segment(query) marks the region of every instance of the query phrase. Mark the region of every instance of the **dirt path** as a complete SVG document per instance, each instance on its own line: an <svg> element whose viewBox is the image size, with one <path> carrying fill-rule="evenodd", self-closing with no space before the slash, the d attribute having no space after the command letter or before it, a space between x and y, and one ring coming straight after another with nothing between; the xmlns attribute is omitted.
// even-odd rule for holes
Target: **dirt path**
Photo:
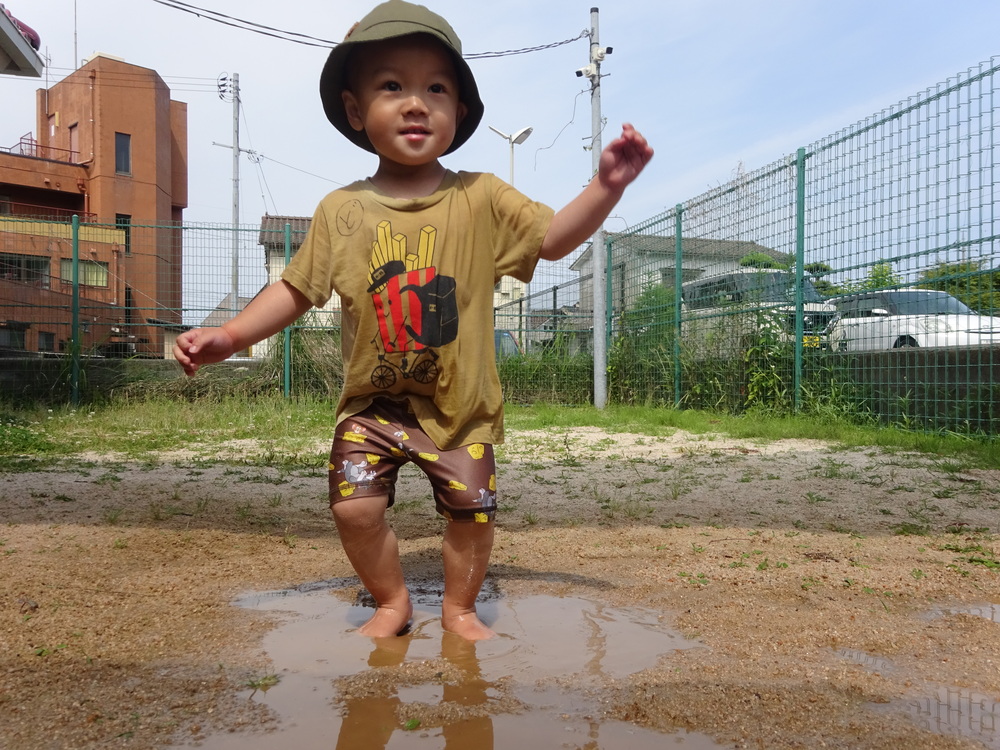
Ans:
<svg viewBox="0 0 1000 750"><path fill-rule="evenodd" d="M1000 517L1000 472L963 469L953 461L873 450L842 452L809 440L763 444L679 433L665 439L583 429L512 434L500 455L500 512L490 582L505 597L572 596L661 611L671 627L707 646L674 651L627 678L608 681L599 697L607 718L667 732L688 728L736 748L927 748L1000 747L1000 733L987 725L1000 700L1000 569L997 552ZM172 454L145 465L97 455L0 477L0 714L0 748L159 747L221 731L255 731L275 726L276 718L244 694L243 687L269 669L260 641L275 623L266 613L231 606L237 594L352 575L327 515L325 469L269 468L221 461L253 452L254 445L224 445L210 455ZM420 476L405 472L391 519L401 539L406 571L416 584L439 580L440 525ZM948 735L930 731L907 708L945 690L986 717Z"/></svg>

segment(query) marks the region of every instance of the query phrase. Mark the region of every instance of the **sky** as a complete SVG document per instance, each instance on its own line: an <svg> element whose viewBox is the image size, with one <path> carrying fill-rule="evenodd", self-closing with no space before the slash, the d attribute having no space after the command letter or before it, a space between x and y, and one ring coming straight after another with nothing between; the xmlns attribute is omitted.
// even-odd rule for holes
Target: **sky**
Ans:
<svg viewBox="0 0 1000 750"><path fill-rule="evenodd" d="M1000 54L1000 4L995 0L651 0L618 1L599 8L599 44L614 49L602 64L601 99L605 145L630 121L647 137L657 154L605 223L609 231L623 231L730 180L740 168L753 171ZM324 117L317 82L328 51L231 27L149 0L4 0L7 9L41 34L49 86L67 75L79 61L99 51L159 72L175 98L188 104L189 202L184 221L231 223L233 104L218 97L218 76L238 73L241 93L240 146L257 154L240 158L240 223L255 224L263 214L310 215L326 192L374 172L375 157L350 144ZM451 169L493 172L509 180L512 161L510 143L487 127L509 134L529 125L534 131L513 153L514 183L521 192L559 209L577 194L592 174L592 107L589 82L574 73L589 62L588 40L579 36L590 28L592 0L508 0L504 3L430 0L423 3L449 20L461 38L466 55L569 43L523 54L470 60L487 110L480 128L464 146L442 160ZM375 3L307 0L279 3L256 0L193 0L188 4L285 31L336 41ZM46 80L0 76L0 146L12 146L35 128L35 92Z"/></svg>

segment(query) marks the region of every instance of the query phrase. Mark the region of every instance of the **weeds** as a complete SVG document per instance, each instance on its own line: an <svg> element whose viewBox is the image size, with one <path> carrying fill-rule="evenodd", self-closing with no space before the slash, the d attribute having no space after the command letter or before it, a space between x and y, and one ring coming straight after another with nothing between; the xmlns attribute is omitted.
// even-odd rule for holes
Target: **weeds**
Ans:
<svg viewBox="0 0 1000 750"><path fill-rule="evenodd" d="M270 674L258 677L253 677L247 680L246 686L253 690L251 697L259 690L265 692L280 683L280 678L278 675Z"/></svg>

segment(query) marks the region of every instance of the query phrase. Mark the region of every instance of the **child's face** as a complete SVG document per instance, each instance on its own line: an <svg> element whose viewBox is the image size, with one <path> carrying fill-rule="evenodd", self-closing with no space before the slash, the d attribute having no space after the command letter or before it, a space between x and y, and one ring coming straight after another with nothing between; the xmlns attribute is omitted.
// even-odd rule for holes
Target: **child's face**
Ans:
<svg viewBox="0 0 1000 750"><path fill-rule="evenodd" d="M458 125L466 113L466 106L459 101L459 86L451 57L441 44L426 35L418 34L387 41L362 45L353 55L349 89L342 92L348 120L354 129L365 132L380 157L405 166L418 166L435 161L451 146Z"/></svg>

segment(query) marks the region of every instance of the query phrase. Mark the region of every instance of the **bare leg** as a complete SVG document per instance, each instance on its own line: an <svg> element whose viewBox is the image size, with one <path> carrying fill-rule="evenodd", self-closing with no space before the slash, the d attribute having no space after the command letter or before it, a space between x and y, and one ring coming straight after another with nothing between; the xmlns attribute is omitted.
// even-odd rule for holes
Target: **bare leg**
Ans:
<svg viewBox="0 0 1000 750"><path fill-rule="evenodd" d="M480 620L476 612L475 603L484 581L494 540L494 522L480 523L460 521L448 521L443 541L444 593L442 607L442 628L472 641L491 638L496 634Z"/></svg>
<svg viewBox="0 0 1000 750"><path fill-rule="evenodd" d="M412 607L401 567L397 539L385 517L386 497L364 497L337 503L333 506L333 514L344 550L361 581L375 599L377 612L357 631L363 635L378 638L398 635L408 624L412 615Z"/></svg>

